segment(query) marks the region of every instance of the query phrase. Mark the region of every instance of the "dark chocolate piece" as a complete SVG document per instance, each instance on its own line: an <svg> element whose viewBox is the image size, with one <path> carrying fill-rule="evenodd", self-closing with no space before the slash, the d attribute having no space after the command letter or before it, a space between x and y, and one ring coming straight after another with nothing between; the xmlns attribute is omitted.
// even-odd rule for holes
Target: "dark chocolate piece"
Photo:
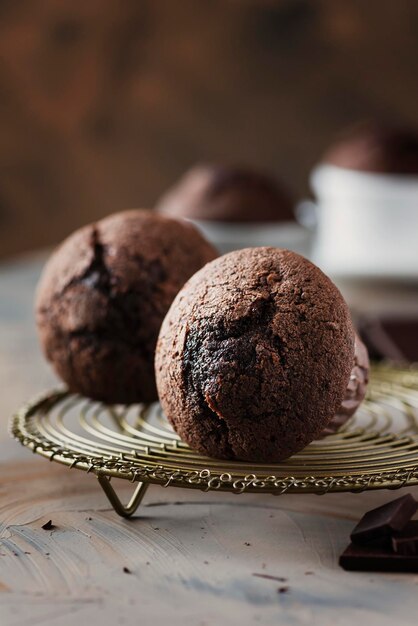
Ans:
<svg viewBox="0 0 418 626"><path fill-rule="evenodd" d="M49 521L48 521L40 527L43 529L46 530L52 530L56 527L55 526L50 519Z"/></svg>
<svg viewBox="0 0 418 626"><path fill-rule="evenodd" d="M399 531L403 529L417 510L418 504L410 494L408 494L366 513L351 533L350 538L354 544L362 545L384 539L390 536L393 531Z"/></svg>
<svg viewBox="0 0 418 626"><path fill-rule="evenodd" d="M344 570L355 571L398 572L418 572L418 556L409 556L395 553L380 547L361 546L350 544L340 557L339 564Z"/></svg>
<svg viewBox="0 0 418 626"><path fill-rule="evenodd" d="M418 556L418 520L412 520L406 525L402 531L394 532L391 539L393 549L395 553L407 556Z"/></svg>

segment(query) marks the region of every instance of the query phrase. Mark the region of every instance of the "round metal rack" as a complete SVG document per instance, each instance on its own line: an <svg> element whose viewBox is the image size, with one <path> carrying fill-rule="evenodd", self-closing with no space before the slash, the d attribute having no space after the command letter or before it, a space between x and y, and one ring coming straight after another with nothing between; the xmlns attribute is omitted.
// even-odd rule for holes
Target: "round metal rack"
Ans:
<svg viewBox="0 0 418 626"><path fill-rule="evenodd" d="M222 461L202 456L192 450L178 438L163 415L159 405L108 406L62 390L49 392L26 405L12 418L10 426L11 435L33 451L53 461L95 474L117 513L127 518L135 512L149 484L154 483L162 486L227 491L238 493L256 492L273 494L298 493L360 492L369 489L395 488L418 484L418 370L379 365L372 368L368 396L358 412L337 433L313 442L302 451L284 462L275 464L257 464ZM125 507L118 497L111 483L111 478L122 478L137 484L130 502Z"/></svg>

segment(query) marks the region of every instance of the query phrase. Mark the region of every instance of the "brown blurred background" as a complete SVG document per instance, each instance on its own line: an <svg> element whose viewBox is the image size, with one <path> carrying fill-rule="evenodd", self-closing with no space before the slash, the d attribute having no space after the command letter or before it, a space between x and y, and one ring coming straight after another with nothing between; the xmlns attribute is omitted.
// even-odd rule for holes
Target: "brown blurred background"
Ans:
<svg viewBox="0 0 418 626"><path fill-rule="evenodd" d="M291 185L299 197L307 193L309 170L339 128L371 116L414 125L417 121L418 81L418 4L417 0L286 0L279 1L197 0L1 0L0 13L0 257L55 242L81 224L121 208L152 205L161 192L196 160L242 161L271 170Z"/></svg>

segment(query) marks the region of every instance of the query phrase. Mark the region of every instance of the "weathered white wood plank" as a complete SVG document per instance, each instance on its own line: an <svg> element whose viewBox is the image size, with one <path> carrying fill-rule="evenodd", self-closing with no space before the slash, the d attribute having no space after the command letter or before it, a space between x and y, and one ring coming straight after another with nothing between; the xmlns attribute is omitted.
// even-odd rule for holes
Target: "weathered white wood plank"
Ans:
<svg viewBox="0 0 418 626"><path fill-rule="evenodd" d="M74 619L100 618L103 624L130 622L140 616L145 622L182 624L186 619L198 624L274 623L293 624L352 624L355 619L372 624L414 624L418 576L345 573L337 565L338 555L345 546L354 520L364 511L387 500L391 495L384 491L360 495L288 496L230 495L151 487L136 519L128 521L118 518L109 506L94 477L40 460L29 461L7 465L2 469L0 519L0 608L5 623L42 623L65 624ZM56 528L44 531L40 526L51 519ZM132 486L120 483L119 487L127 497ZM258 577L253 574L271 575L281 580ZM288 586L286 593L277 591Z"/></svg>

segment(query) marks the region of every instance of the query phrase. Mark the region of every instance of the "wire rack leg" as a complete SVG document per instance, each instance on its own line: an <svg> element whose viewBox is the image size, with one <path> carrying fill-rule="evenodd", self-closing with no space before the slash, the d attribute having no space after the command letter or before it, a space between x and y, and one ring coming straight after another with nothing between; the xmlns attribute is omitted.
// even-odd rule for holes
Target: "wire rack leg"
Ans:
<svg viewBox="0 0 418 626"><path fill-rule="evenodd" d="M115 512L122 517L127 518L131 517L136 511L148 487L148 483L138 483L130 500L126 506L122 504L122 503L115 491L108 477L104 475L97 475L98 480Z"/></svg>

